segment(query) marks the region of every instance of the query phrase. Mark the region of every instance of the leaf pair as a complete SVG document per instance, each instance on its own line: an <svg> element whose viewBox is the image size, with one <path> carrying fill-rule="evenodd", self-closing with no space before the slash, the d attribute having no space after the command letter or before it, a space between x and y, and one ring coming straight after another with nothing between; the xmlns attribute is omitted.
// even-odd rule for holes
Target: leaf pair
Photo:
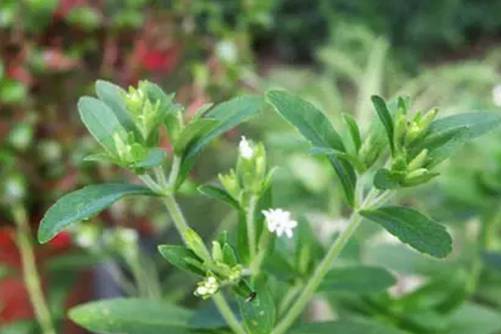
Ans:
<svg viewBox="0 0 501 334"><path fill-rule="evenodd" d="M283 91L268 91L266 95L267 100L282 117L292 125L314 146L323 149L331 149L338 152L346 153L345 146L341 138L328 119L324 114L311 104L300 98ZM357 177L354 168L349 162L335 154L329 154L328 157L341 182L346 199L350 205L354 205L355 191Z"/></svg>

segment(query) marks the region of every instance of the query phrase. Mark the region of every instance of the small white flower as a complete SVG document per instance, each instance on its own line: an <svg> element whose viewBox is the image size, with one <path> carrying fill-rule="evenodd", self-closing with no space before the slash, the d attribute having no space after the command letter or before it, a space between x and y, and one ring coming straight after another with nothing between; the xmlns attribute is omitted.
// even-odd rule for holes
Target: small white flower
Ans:
<svg viewBox="0 0 501 334"><path fill-rule="evenodd" d="M197 282L198 287L195 290L194 294L199 297L205 299L209 298L217 292L219 288L219 284L217 280L214 276L210 276L198 283Z"/></svg>
<svg viewBox="0 0 501 334"><path fill-rule="evenodd" d="M291 219L291 215L290 212L279 208L275 209L270 209L262 211L266 219L266 223L269 231L276 234L279 238L284 233L288 238L292 238L293 234L293 230L297 225L297 221Z"/></svg>
<svg viewBox="0 0 501 334"><path fill-rule="evenodd" d="M499 84L495 86L494 87L492 90L492 95L493 101L496 106L500 106L501 108L501 84Z"/></svg>
<svg viewBox="0 0 501 334"><path fill-rule="evenodd" d="M239 144L239 148L240 156L244 158L245 159L250 159L252 158L254 154L254 150L250 144L244 136L242 136Z"/></svg>

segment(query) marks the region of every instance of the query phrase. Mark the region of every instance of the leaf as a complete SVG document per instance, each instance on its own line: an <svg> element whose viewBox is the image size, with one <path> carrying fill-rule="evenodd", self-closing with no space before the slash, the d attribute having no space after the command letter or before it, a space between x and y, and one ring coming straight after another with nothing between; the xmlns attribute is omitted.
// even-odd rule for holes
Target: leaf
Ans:
<svg viewBox="0 0 501 334"><path fill-rule="evenodd" d="M222 188L217 186L209 185L200 185L197 190L204 195L211 198L219 200L237 209L240 209L240 206L238 202L227 192Z"/></svg>
<svg viewBox="0 0 501 334"><path fill-rule="evenodd" d="M53 205L48 209L41 222L38 231L38 239L40 243L45 243L52 239L55 235L70 225L90 218L108 207L123 197L133 195L155 195L152 191L145 187L131 184L115 183L107 183L103 184L91 185L67 194L62 197Z"/></svg>
<svg viewBox="0 0 501 334"><path fill-rule="evenodd" d="M501 113L497 112L470 112L441 118L432 122L425 137L417 143L413 151L417 154L424 148L428 148L430 159L430 166L434 166L448 157L458 148L466 142L490 131L501 125Z"/></svg>
<svg viewBox="0 0 501 334"><path fill-rule="evenodd" d="M280 91L268 91L266 94L267 100L282 117L292 125L314 146L334 149L341 152L346 151L342 141L339 135L332 126L330 122L324 114L311 104L286 92ZM349 204L352 205L354 201L354 193L356 185L356 175L351 164L332 155L328 157L336 172L342 184L346 198Z"/></svg>
<svg viewBox="0 0 501 334"><path fill-rule="evenodd" d="M312 147L310 151L313 154L317 155L330 156L334 156L339 159L345 161L353 166L357 171L362 172L366 169L363 163L359 161L358 157L346 152L341 152L331 148L319 147Z"/></svg>
<svg viewBox="0 0 501 334"><path fill-rule="evenodd" d="M343 118L347 126L355 148L355 152L359 151L362 144L361 133L360 135L360 130L354 118L349 114L343 114Z"/></svg>
<svg viewBox="0 0 501 334"><path fill-rule="evenodd" d="M451 323L445 334L488 334L499 333L501 330L501 319L499 311L488 307L468 302L459 307L450 317L449 321Z"/></svg>
<svg viewBox="0 0 501 334"><path fill-rule="evenodd" d="M438 258L442 258L448 255L452 249L452 240L445 227L425 216L413 209L401 207L388 206L372 210L363 210L359 212L362 216L382 226L389 232L400 239L403 242L409 245L420 252L428 254Z"/></svg>
<svg viewBox="0 0 501 334"><path fill-rule="evenodd" d="M254 299L250 301L239 300L239 304L245 327L248 333L259 334L269 334L274 326L275 320L275 305L271 294L263 279L259 279L256 288L256 295Z"/></svg>
<svg viewBox="0 0 501 334"><path fill-rule="evenodd" d="M188 310L164 301L131 298L129 299L119 298L87 303L70 309L69 314L69 318L82 327L92 332L126 334L147 334L170 333L182 334L197 333L197 331L191 331L192 327L191 320L194 315Z"/></svg>
<svg viewBox="0 0 501 334"><path fill-rule="evenodd" d="M181 132L178 138L174 144L175 154L181 155L185 149L187 149L192 142L213 130L214 128L218 126L220 121L215 119L207 118L200 118L191 121Z"/></svg>
<svg viewBox="0 0 501 334"><path fill-rule="evenodd" d="M468 138L472 139L484 134L494 129L501 124L501 112L471 112L469 113L464 113L450 116L438 119L432 122L427 133L430 135L434 135L445 131L449 131L453 129L466 128L468 129Z"/></svg>
<svg viewBox="0 0 501 334"><path fill-rule="evenodd" d="M389 171L389 170L382 168L377 171L374 177L374 182L373 182L375 187L381 190L394 189L400 187L398 178Z"/></svg>
<svg viewBox="0 0 501 334"><path fill-rule="evenodd" d="M331 269L326 275L319 288L320 291L330 292L343 291L361 294L374 293L384 291L396 283L394 276L384 268L369 266L351 266Z"/></svg>
<svg viewBox="0 0 501 334"><path fill-rule="evenodd" d="M97 80L95 86L96 93L99 99L105 103L113 112L120 123L123 127L128 132L132 131L139 134L136 126L133 120L127 111L124 99L126 92L120 87L110 82L102 80Z"/></svg>
<svg viewBox="0 0 501 334"><path fill-rule="evenodd" d="M82 122L83 122L88 130L100 145L101 144L106 151L114 155L116 151L113 135L116 133L120 136L125 139L127 135L125 130L120 123L113 111L103 102L97 99L90 97L81 97L78 102L78 108Z"/></svg>
<svg viewBox="0 0 501 334"><path fill-rule="evenodd" d="M153 148L148 151L147 155L143 160L136 163L134 165L135 168L152 168L161 165L165 160L167 156L167 154L164 149L158 148Z"/></svg>
<svg viewBox="0 0 501 334"><path fill-rule="evenodd" d="M192 142L188 149L184 153L178 179L178 186L183 182L194 163L197 156L208 143L218 136L235 127L239 124L258 114L264 108L264 102L262 98L257 96L240 96L217 105L206 113L206 117L219 121L219 124L210 131L204 135Z"/></svg>
<svg viewBox="0 0 501 334"><path fill-rule="evenodd" d="M403 331L389 326L390 325L381 324L371 319L354 318L352 319L344 319L336 321L320 322L304 324L292 329L289 334L331 334L335 333L346 334L406 334Z"/></svg>
<svg viewBox="0 0 501 334"><path fill-rule="evenodd" d="M468 129L465 127L461 128L455 128L436 133L425 138L424 142L413 150L413 152L420 152L424 149L428 149L428 154L426 166L430 168L435 166L452 155L460 146L468 140Z"/></svg>
<svg viewBox="0 0 501 334"><path fill-rule="evenodd" d="M393 119L390 113L384 100L380 97L376 95L372 95L371 99L379 118L383 125L387 134L388 139L392 153L394 150L394 145L393 141L394 133L394 128Z"/></svg>
<svg viewBox="0 0 501 334"><path fill-rule="evenodd" d="M203 276L205 275L205 271L193 264L198 262L202 265L201 261L195 254L195 253L186 247L182 246L174 245L159 245L158 249L161 255L170 263L176 267L180 269L188 272L192 272L199 275Z"/></svg>

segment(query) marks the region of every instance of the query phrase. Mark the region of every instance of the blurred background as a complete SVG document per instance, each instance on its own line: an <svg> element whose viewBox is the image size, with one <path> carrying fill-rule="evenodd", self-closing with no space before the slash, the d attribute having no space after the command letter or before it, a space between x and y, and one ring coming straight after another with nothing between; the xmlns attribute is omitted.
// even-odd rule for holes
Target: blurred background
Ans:
<svg viewBox="0 0 501 334"><path fill-rule="evenodd" d="M442 115L482 109L501 111L501 0L410 0L406 1L290 0L0 0L0 333L38 333L21 276L20 260L14 237L14 212L24 212L34 231L48 206L64 193L88 184L133 177L110 165L82 161L98 147L85 131L75 107L79 96L93 93L94 80L101 78L126 87L144 79L153 80L187 106L188 115L205 103L219 102L238 94L259 93L274 86L288 89L319 106L336 123L343 112L352 114L364 126L374 117L369 98L374 93L390 98L400 95L411 96L416 111L438 106ZM328 295L326 301L332 308L321 306L313 314L319 318L336 317L333 311L380 318L412 333L501 333L501 130L471 143L440 168L443 175L429 185L410 190L396 200L416 206L447 225L455 240L453 255L445 263L418 255L371 225L363 228L342 259L382 265L396 273L399 283L387 294L381 296L353 295ZM166 240L178 240L163 209L148 199L120 202L96 220L64 233L45 246L36 245L36 254L50 307L63 333L85 333L63 318L68 307L88 300L135 293L127 287L132 274L115 238L122 233L137 234L146 263L144 270L165 292L165 299L190 303L192 284L188 276L171 270L155 253L155 245ZM345 210L336 178L326 162L310 154L300 137L270 111L209 145L183 190L182 203L191 222L208 237L237 221L228 208L196 195L196 185L211 181L234 164L236 146L241 135L265 142L272 165L278 165L273 194L276 205L290 208L310 221L319 244L328 242L343 227Z"/></svg>

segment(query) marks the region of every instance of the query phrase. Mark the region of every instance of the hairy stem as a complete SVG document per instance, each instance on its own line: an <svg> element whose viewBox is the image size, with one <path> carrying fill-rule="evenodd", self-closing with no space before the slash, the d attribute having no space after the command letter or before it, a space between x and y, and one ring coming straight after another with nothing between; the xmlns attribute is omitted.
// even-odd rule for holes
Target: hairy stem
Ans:
<svg viewBox="0 0 501 334"><path fill-rule="evenodd" d="M34 312L43 334L56 334L50 313L44 297L40 281L40 277L37 271L29 224L28 223L25 210L20 206L15 206L13 209L13 214L16 225L17 244L20 252L22 264L24 280Z"/></svg>
<svg viewBox="0 0 501 334"><path fill-rule="evenodd" d="M246 334L246 332L237 319L233 313L226 300L221 292L215 294L212 298L220 313L234 333L239 334Z"/></svg>
<svg viewBox="0 0 501 334"><path fill-rule="evenodd" d="M257 201L257 197L254 195L252 195L249 200L246 213L247 238L248 238L249 253L251 261L253 261L256 255L256 233L255 218L254 220Z"/></svg>
<svg viewBox="0 0 501 334"><path fill-rule="evenodd" d="M266 254L269 243L271 239L271 233L265 228L264 228L260 238L258 247L258 251L256 256L251 263L250 268L254 276L258 275L261 268L262 263Z"/></svg>

